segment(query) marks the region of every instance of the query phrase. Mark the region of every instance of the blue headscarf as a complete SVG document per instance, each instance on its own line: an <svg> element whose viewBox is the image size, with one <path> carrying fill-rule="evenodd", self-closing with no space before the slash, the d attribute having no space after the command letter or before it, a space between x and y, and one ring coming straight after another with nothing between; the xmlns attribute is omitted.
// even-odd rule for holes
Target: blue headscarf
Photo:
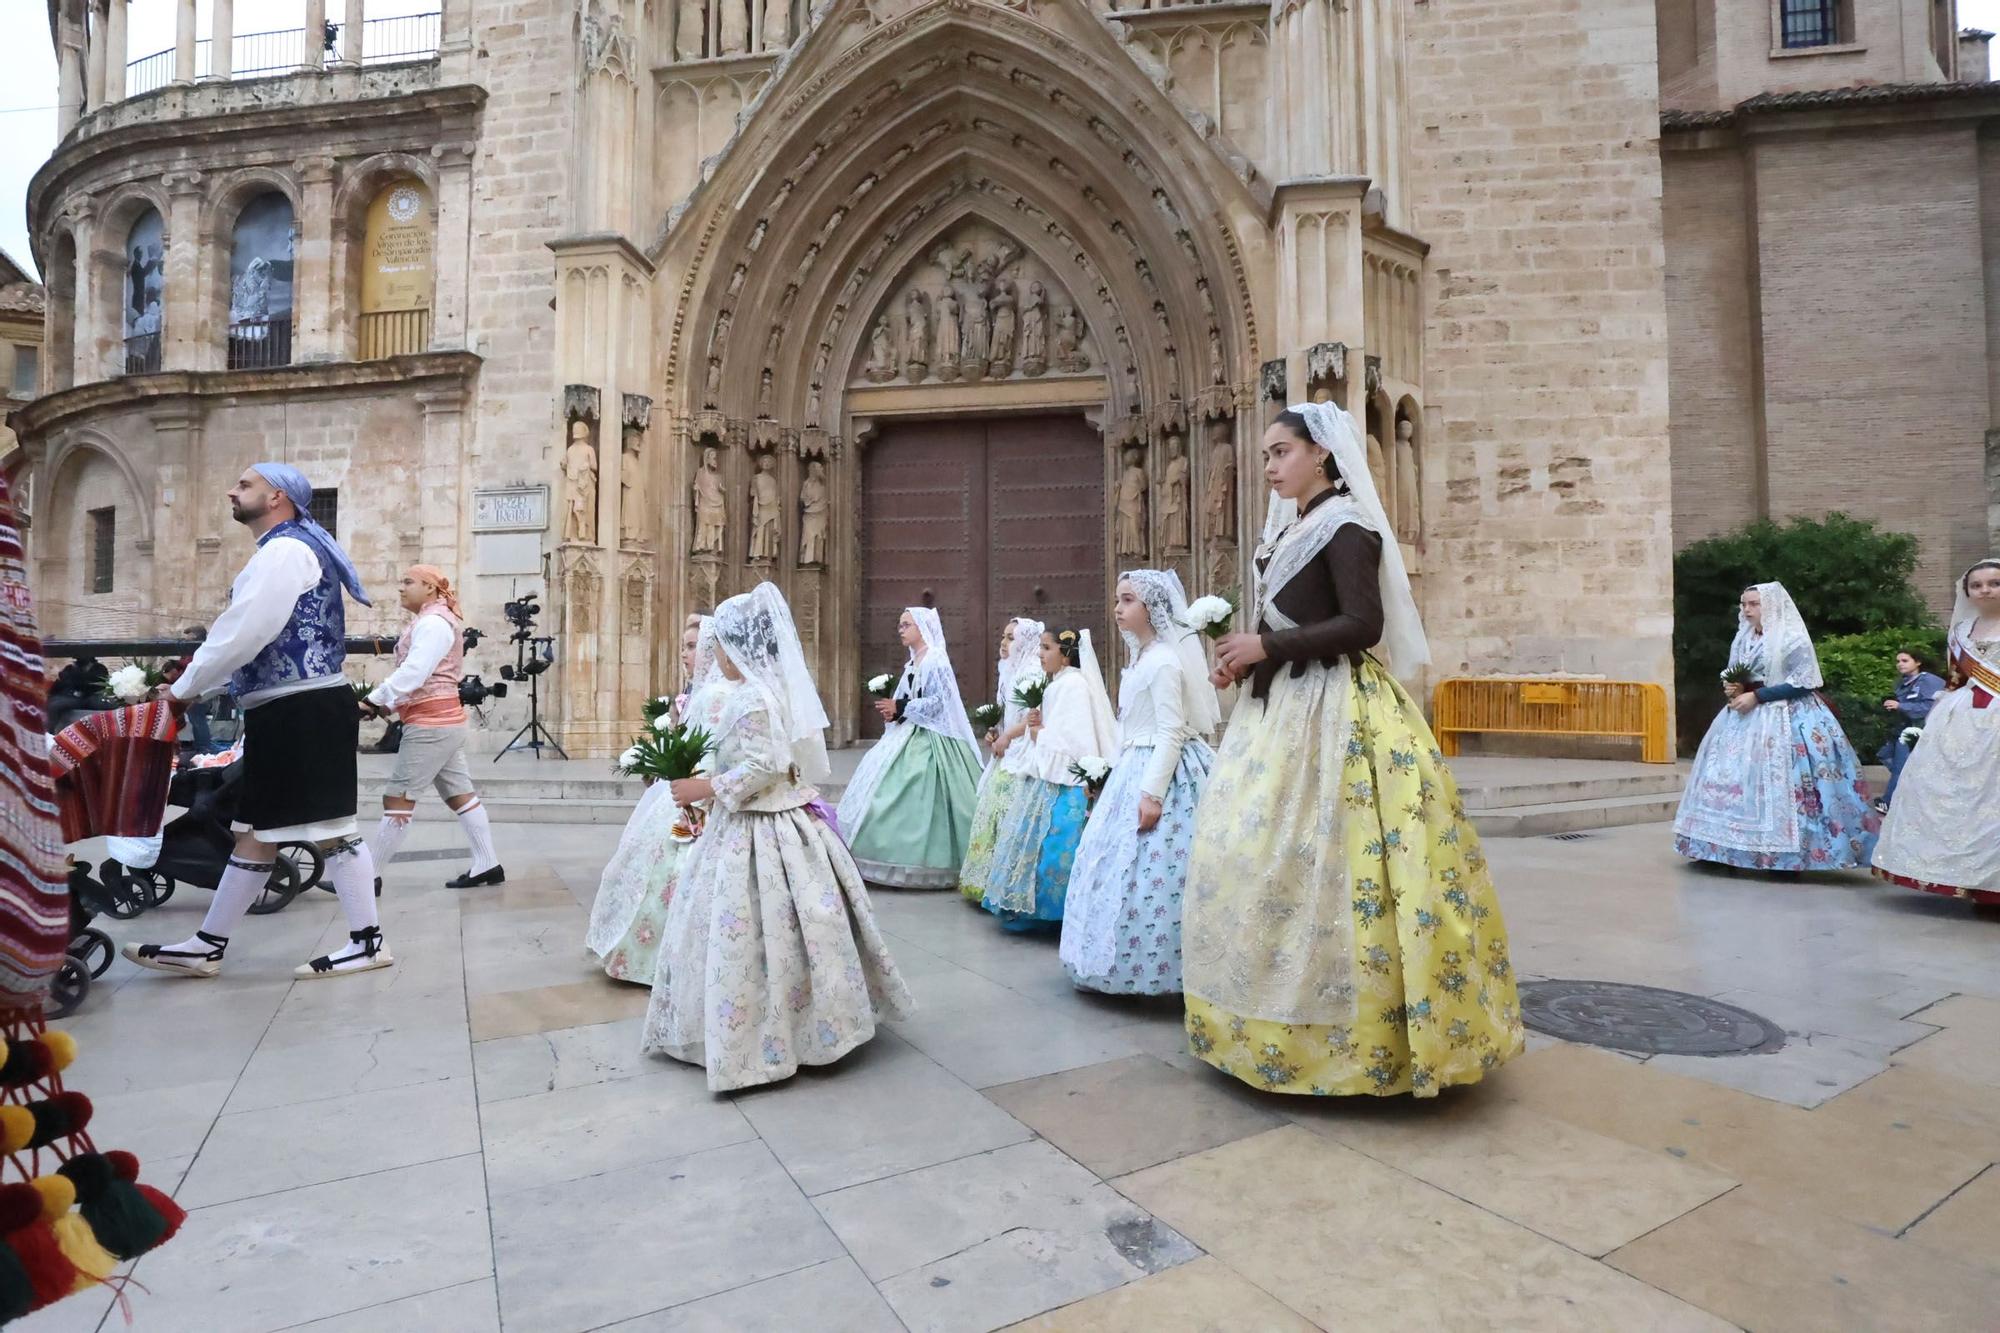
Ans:
<svg viewBox="0 0 2000 1333"><path fill-rule="evenodd" d="M312 485L299 468L280 462L265 462L254 465L252 470L288 496L297 511L296 522L300 537L314 547L335 568L341 582L352 597L362 605L372 605L364 590L353 562L330 533L311 516L309 507L314 493Z"/></svg>

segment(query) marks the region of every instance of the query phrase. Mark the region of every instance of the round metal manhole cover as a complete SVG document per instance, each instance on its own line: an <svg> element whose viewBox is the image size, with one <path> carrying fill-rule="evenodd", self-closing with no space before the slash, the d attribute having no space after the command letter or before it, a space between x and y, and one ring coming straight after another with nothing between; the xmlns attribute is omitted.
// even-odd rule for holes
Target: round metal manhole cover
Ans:
<svg viewBox="0 0 2000 1333"><path fill-rule="evenodd" d="M1523 1021L1530 1029L1550 1037L1636 1053L1711 1056L1773 1053L1785 1046L1785 1030L1761 1016L1735 1006L1701 996L1640 985L1599 981L1553 979L1521 983L1519 989Z"/></svg>

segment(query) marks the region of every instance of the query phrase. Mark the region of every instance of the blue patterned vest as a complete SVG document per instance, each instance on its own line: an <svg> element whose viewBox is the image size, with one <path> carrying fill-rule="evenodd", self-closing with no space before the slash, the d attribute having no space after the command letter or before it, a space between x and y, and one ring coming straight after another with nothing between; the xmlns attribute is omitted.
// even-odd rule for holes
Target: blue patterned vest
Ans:
<svg viewBox="0 0 2000 1333"><path fill-rule="evenodd" d="M298 597L289 620L277 637L231 677L231 691L239 698L311 680L341 676L345 652L344 588L330 560L312 541L305 542L318 558L321 574L317 584ZM259 539L258 546L280 536L298 536L301 527L290 519L273 527Z"/></svg>

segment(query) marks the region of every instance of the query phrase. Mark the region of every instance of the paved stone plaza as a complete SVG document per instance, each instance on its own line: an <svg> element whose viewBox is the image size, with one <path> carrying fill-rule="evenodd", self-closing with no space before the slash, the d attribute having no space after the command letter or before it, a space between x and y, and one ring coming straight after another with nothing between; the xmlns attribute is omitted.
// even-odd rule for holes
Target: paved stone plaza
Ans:
<svg viewBox="0 0 2000 1333"><path fill-rule="evenodd" d="M1051 941L1010 937L954 895L877 894L878 910L922 1011L839 1066L744 1096L711 1097L699 1071L636 1055L644 992L607 981L581 949L585 907L617 828L520 824L499 829L511 882L462 894L436 887L457 868L453 825L423 823L389 874L383 916L399 965L373 977L292 984L288 972L339 933L330 894L245 923L218 982L171 979L117 965L68 1026L82 1043L75 1083L96 1099L102 1143L133 1149L192 1212L181 1236L136 1266L136 1333L754 1330L1209 1329L1940 1329L1988 1326L1999 1303L2000 994L1993 963L2000 921L1848 874L1811 884L1709 875L1675 860L1664 824L1488 844L1522 976L1629 980L1719 998L1771 1019L1789 1033L1780 1052L1729 1058L1627 1056L1544 1040L1486 1084L1430 1102L1314 1102L1254 1094L1183 1054L1177 1006L1086 997L1068 988ZM28 1333L122 1328L106 1297L88 1296L22 1322ZM119 937L178 938L209 895L185 890L148 919L109 925Z"/></svg>

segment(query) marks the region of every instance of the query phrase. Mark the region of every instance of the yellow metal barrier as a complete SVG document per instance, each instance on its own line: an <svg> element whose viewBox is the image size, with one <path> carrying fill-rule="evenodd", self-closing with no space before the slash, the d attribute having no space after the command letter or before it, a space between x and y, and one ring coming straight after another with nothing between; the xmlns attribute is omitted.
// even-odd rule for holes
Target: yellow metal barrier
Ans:
<svg viewBox="0 0 2000 1333"><path fill-rule="evenodd" d="M1446 679L1437 686L1435 697L1435 733L1445 756L1459 754L1459 737L1467 732L1575 736L1630 737L1641 739L1644 762L1671 763L1666 691L1662 685L1644 682L1487 677Z"/></svg>

